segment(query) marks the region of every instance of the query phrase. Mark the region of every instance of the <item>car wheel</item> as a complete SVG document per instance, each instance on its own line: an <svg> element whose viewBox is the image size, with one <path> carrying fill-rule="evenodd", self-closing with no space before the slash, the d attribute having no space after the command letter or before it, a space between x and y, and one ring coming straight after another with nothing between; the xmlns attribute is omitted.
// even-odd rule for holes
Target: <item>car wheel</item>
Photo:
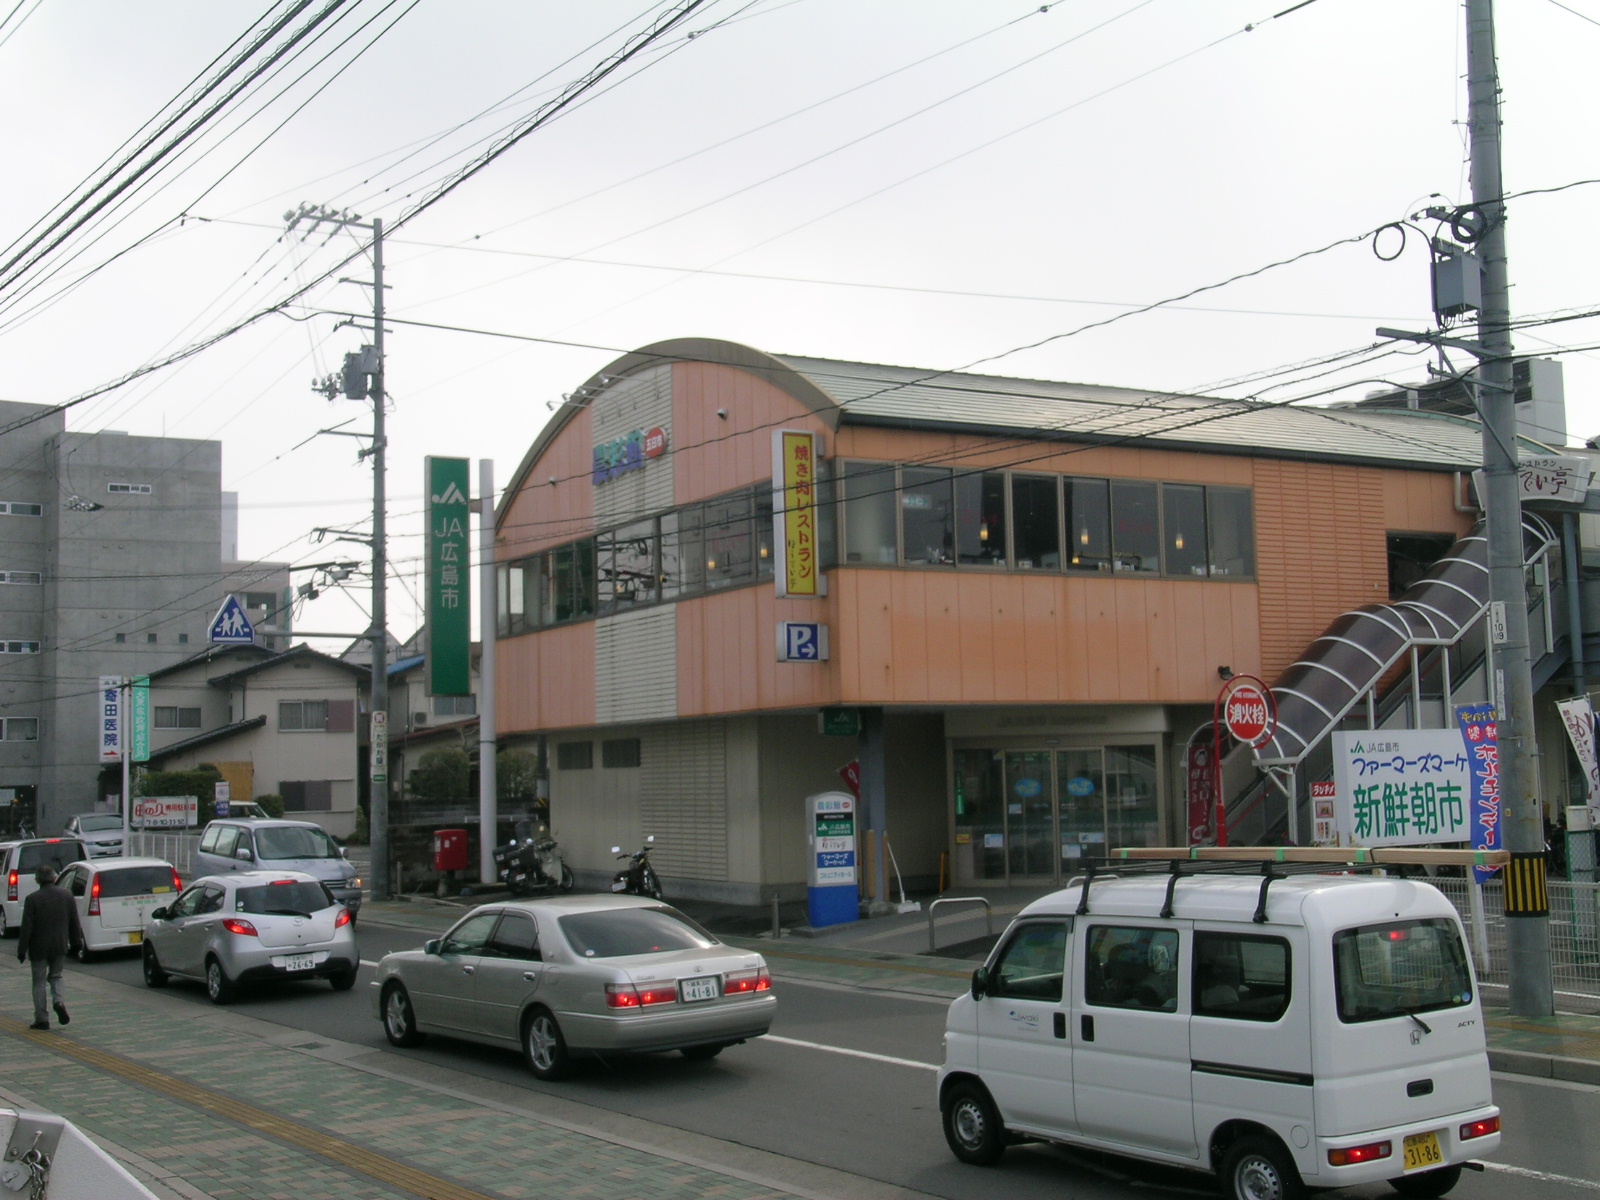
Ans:
<svg viewBox="0 0 1600 1200"><path fill-rule="evenodd" d="M964 1081L952 1086L946 1094L942 1108L943 1126L947 1142L958 1159L969 1164L984 1166L997 1162L1005 1151L1006 1133L1000 1115L986 1089L978 1082Z"/></svg>
<svg viewBox="0 0 1600 1200"><path fill-rule="evenodd" d="M1234 1142L1224 1155L1221 1172L1222 1194L1230 1200L1301 1200L1305 1193L1302 1181L1291 1158L1276 1139L1258 1135L1249 1135Z"/></svg>
<svg viewBox="0 0 1600 1200"><path fill-rule="evenodd" d="M155 950L150 944L145 943L142 959L143 975L146 985L151 988L163 988L167 985L169 977L165 971L159 966Z"/></svg>
<svg viewBox="0 0 1600 1200"><path fill-rule="evenodd" d="M213 956L207 958L205 968L205 983L208 996L214 1004L224 1005L232 1002L236 995L235 985L227 976L219 960Z"/></svg>
<svg viewBox="0 0 1600 1200"><path fill-rule="evenodd" d="M14 936L15 931L9 926L3 905L0 905L0 938L9 938Z"/></svg>
<svg viewBox="0 0 1600 1200"><path fill-rule="evenodd" d="M342 992L351 990L357 981L358 972L355 968L350 970L335 972L328 977L333 990Z"/></svg>
<svg viewBox="0 0 1600 1200"><path fill-rule="evenodd" d="M388 985L382 995L382 1009L385 1034L391 1044L404 1048L414 1047L424 1041L424 1035L418 1031L412 1006L408 993L402 984L396 982Z"/></svg>
<svg viewBox="0 0 1600 1200"><path fill-rule="evenodd" d="M557 1081L567 1076L571 1069L571 1060L564 1038L554 1017L547 1009L536 1008L524 1019L523 1034L523 1046L529 1068L536 1077L545 1081Z"/></svg>
<svg viewBox="0 0 1600 1200"><path fill-rule="evenodd" d="M647 868L642 883L645 894L658 901L663 900L663 891L659 879L652 869Z"/></svg>
<svg viewBox="0 0 1600 1200"><path fill-rule="evenodd" d="M701 1045L682 1048L680 1052L684 1058L695 1061L704 1061L714 1059L728 1046L727 1042L707 1045Z"/></svg>
<svg viewBox="0 0 1600 1200"><path fill-rule="evenodd" d="M1390 1180L1390 1186L1401 1196L1432 1199L1444 1196L1455 1187L1461 1178L1462 1166L1458 1164Z"/></svg>

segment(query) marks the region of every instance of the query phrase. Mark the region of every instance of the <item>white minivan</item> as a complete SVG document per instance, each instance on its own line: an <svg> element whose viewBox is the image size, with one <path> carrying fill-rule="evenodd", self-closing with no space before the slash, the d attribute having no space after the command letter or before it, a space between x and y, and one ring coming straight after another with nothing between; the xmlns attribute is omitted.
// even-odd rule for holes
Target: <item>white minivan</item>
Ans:
<svg viewBox="0 0 1600 1200"><path fill-rule="evenodd" d="M946 1062L937 1079L946 1141L968 1163L992 1164L1010 1143L1041 1139L1213 1172L1234 1200L1292 1200L1309 1188L1335 1188L1386 1180L1404 1196L1442 1196L1458 1181L1463 1165L1498 1148L1501 1115L1493 1103L1482 1013L1458 915L1444 895L1424 881L1390 877L1165 873L1130 877L1101 876L1053 894L1026 907L947 1015Z"/></svg>

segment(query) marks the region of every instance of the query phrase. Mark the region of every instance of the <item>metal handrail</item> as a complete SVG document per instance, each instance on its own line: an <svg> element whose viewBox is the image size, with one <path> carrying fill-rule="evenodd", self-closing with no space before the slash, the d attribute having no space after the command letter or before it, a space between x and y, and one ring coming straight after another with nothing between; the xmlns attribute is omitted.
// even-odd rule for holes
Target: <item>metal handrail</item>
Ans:
<svg viewBox="0 0 1600 1200"><path fill-rule="evenodd" d="M986 931L988 936L993 936L993 910L989 901L982 897L950 897L936 899L928 905L928 948L930 955L935 949L934 911L941 904L979 903L984 906L986 917Z"/></svg>

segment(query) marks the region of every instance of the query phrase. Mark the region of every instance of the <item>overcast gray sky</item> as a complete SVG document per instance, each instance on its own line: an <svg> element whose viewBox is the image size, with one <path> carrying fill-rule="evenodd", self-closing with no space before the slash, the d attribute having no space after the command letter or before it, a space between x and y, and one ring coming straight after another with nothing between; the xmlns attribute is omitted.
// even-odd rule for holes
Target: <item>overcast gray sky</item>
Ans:
<svg viewBox="0 0 1600 1200"><path fill-rule="evenodd" d="M392 556L415 588L424 454L494 457L503 482L559 400L619 351L672 336L718 336L769 350L949 369L1371 229L1418 210L1430 194L1465 200L1463 11L1455 0L1323 0L1270 20L1289 0L1015 0L712 0L590 99L533 134L399 232L388 247L391 313L404 318L590 344L594 350L394 326L390 343ZM57 404L268 306L355 248L347 235L281 238L284 212L307 200L390 220L667 7L642 0L349 0L319 42L216 119L187 156L64 248L81 256L49 263L0 297L0 397ZM68 427L222 439L225 485L241 492L241 553L306 561L329 556L304 540L310 526L361 521L371 482L349 438L307 436L362 411L308 389L362 339L327 316L273 316L180 365L73 408ZM1421 360L1394 358L1309 381L1224 382L1367 345L1377 323L1423 328L1429 319L1426 255L1415 239L1397 262L1379 262L1367 244L1352 244L1185 302L988 364L993 373L1281 399L1368 377L1420 378ZM9 164L0 198L0 242L22 235L264 13L287 4L0 0L0 130ZM1600 0L1519 0L1499 6L1508 192L1600 177L1591 83L1600 40ZM1585 231L1600 208L1600 185L1514 201L1508 243L1518 316L1598 304ZM1597 353L1565 355L1570 427L1579 439L1600 431ZM1573 322L1518 335L1524 352L1600 342L1600 322ZM300 615L305 628L355 628L365 622L351 602L334 594ZM294 311L364 307L367 289L330 282ZM418 619L404 586L393 593L394 631L405 637Z"/></svg>

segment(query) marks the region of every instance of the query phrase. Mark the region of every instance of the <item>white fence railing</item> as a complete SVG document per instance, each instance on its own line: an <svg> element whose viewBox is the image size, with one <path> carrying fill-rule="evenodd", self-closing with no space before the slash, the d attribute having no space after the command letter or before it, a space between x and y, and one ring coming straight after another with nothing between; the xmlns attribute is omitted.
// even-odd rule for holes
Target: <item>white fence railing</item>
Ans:
<svg viewBox="0 0 1600 1200"><path fill-rule="evenodd" d="M147 831L131 831L128 850L129 856L161 858L173 864L185 878L193 876L193 854L200 840L199 834Z"/></svg>
<svg viewBox="0 0 1600 1200"><path fill-rule="evenodd" d="M1551 881L1548 885L1550 905L1549 928L1554 987L1557 992L1600 997L1600 884ZM1455 905L1468 934L1481 981L1491 984L1508 984L1508 967L1503 882L1493 879L1482 887L1482 925L1473 918L1470 880L1440 878L1431 880Z"/></svg>

